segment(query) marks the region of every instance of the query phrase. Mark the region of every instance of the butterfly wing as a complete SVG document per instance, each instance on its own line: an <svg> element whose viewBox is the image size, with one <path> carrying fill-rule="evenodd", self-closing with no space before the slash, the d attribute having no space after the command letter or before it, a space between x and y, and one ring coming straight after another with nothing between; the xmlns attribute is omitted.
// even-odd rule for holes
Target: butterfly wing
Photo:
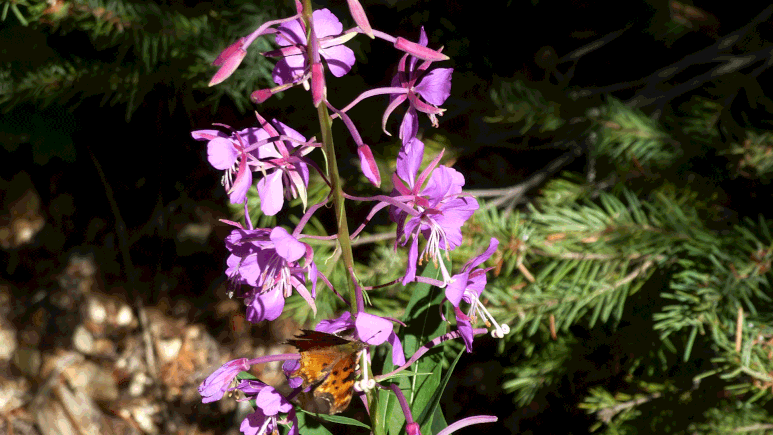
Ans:
<svg viewBox="0 0 773 435"><path fill-rule="evenodd" d="M299 399L304 409L313 412L329 414L335 414L341 412L347 408L350 402L356 377L355 371L359 355L364 346L362 342L350 340L334 335L316 331L303 330L301 335L287 342L298 348L301 355L299 368L292 373L291 377L299 377L303 380L302 388L315 387L312 391L300 394Z"/></svg>
<svg viewBox="0 0 773 435"><path fill-rule="evenodd" d="M303 379L303 387L305 388L320 382L331 372L333 368L345 355L345 350L340 347L352 343L348 340L334 335L316 331L306 330L302 330L302 334L295 339L288 340L288 343L299 349L301 355L299 368L290 374L293 377L299 377Z"/></svg>
<svg viewBox="0 0 773 435"><path fill-rule="evenodd" d="M291 377L299 377L303 379L302 387L306 388L322 381L327 377L337 363L345 356L332 347L330 348L319 348L301 352L300 367L291 373Z"/></svg>
<svg viewBox="0 0 773 435"><path fill-rule="evenodd" d="M295 339L288 340L287 343L292 345L299 349L301 352L316 348L336 346L348 343L352 341L339 336L318 331L304 329Z"/></svg>
<svg viewBox="0 0 773 435"><path fill-rule="evenodd" d="M310 411L327 414L336 414L345 410L348 406L352 397L356 375L355 371L359 355L359 351L347 354L343 357L333 366L327 376L312 392L313 399L307 396L305 402L305 408Z"/></svg>

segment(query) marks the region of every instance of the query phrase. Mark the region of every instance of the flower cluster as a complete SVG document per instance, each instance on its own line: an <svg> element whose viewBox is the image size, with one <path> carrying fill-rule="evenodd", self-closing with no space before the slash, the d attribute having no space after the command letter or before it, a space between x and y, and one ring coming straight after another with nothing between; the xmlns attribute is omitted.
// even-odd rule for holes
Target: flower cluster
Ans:
<svg viewBox="0 0 773 435"><path fill-rule="evenodd" d="M317 144L308 141L295 130L276 120L271 124L257 114L260 128L248 128L238 132L234 131L229 135L217 130L198 130L192 132L193 139L207 140L208 161L214 168L225 171L222 182L228 193L231 202L237 204L245 202L247 192L252 183L252 174L257 171L265 175L256 185L261 199L261 212L272 217L282 209L285 197L301 197L305 206L307 201L306 193L309 180L309 165L315 165L312 161L304 157L312 151Z"/></svg>
<svg viewBox="0 0 773 435"><path fill-rule="evenodd" d="M421 27L417 43L372 29L358 0L348 1L357 27L345 30L336 16L327 9L308 11L298 2L297 15L265 23L224 50L213 63L220 67L209 85L223 83L239 66L252 42L260 36L272 36L279 48L263 55L278 59L272 74L276 87L253 91L251 100L261 104L275 94L300 85L311 93L312 104L319 108L322 138L330 137L330 121L341 119L356 143L363 175L376 186L382 180L369 145L365 144L348 114L361 100L381 94L391 97L381 119L385 133L390 115L407 100L408 106L399 128L401 145L392 179L394 188L391 194L360 198L333 187L324 203L308 205L307 193L312 168L331 186L341 186L331 169L337 164L330 140L317 143L278 120L267 121L257 114L257 126L237 131L223 124L215 124L219 129L193 130L193 139L207 141L208 162L223 173L223 185L232 203L245 205L245 224L225 220L233 228L225 240L229 293L245 300L247 321L256 322L276 320L283 312L286 298L296 292L316 314L317 280L321 279L334 291L329 279L316 268L312 246L303 242L303 227L310 217L330 200L342 207L344 198L375 203L365 222L351 235L341 225L335 237L343 254L353 290L346 299L352 309L333 319L324 320L293 342L301 354L272 355L250 360L242 358L226 363L203 382L199 389L204 403L216 401L231 393L255 403L255 411L244 419L239 430L250 435L277 433L280 426L287 426L291 435L299 432L293 400L326 400L329 412L339 412L348 405L353 390L371 396L376 385L395 394L404 414L408 433L421 432L401 389L387 379L415 363L433 346L450 339L462 339L471 353L474 336L488 330L472 328L479 316L497 338L506 335L510 328L496 321L481 301L489 268L479 267L495 253L499 242L492 237L487 248L453 274L448 254L463 243L462 227L479 207L476 199L462 191L466 180L459 171L441 164L443 152L422 169L425 151L419 136L419 113L425 113L434 127L445 110L440 107L450 95L453 69L433 67L433 63L449 59L439 50L430 49L426 32ZM407 247L406 268L395 281L406 287L418 282L442 287L455 315L457 330L432 339L407 359L394 325L400 321L368 312L364 303L363 288L354 273L350 242L374 215L385 208L396 225L394 250ZM326 99L325 68L336 78L349 74L355 62L354 52L343 44L360 34L387 41L401 53L390 87L370 89L339 110ZM301 198L305 213L292 233L283 227L255 228L252 224L246 198L255 176L262 214L277 215L288 203L285 199ZM258 380L239 378L251 365L281 360L293 392L286 396ZM389 344L394 372L373 377L370 370L371 347ZM417 268L429 260L438 266L442 280L417 276ZM454 423L439 433L448 433L465 425L494 421L496 417L477 416ZM324 171L309 157L316 148L321 148L328 166ZM346 220L345 210L336 219ZM351 363L361 357L359 367Z"/></svg>
<svg viewBox="0 0 773 435"><path fill-rule="evenodd" d="M227 260L226 274L229 278L229 284L240 290L245 283L250 289L243 295L247 308L247 319L255 323L265 320L274 320L279 317L284 307L284 299L292 294L293 289L307 301L312 309L316 312L316 307L314 302L316 286L317 269L313 261L313 252L310 246L298 240L281 227L270 229L244 229L239 226L225 240L226 247L231 253ZM312 287L311 293L306 287L304 275L308 277ZM301 267L299 263L300 258L305 258L305 264Z"/></svg>

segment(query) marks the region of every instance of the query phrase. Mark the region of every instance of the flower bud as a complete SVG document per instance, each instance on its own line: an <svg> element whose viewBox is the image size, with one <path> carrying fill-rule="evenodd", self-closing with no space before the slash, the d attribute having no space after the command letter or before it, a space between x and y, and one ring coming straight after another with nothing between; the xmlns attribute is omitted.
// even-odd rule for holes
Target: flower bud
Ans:
<svg viewBox="0 0 773 435"><path fill-rule="evenodd" d="M352 16L356 24L359 26L363 33L373 39L375 38L373 32L366 15L364 10L359 0L347 0L348 5Z"/></svg>
<svg viewBox="0 0 773 435"><path fill-rule="evenodd" d="M399 36L394 44L394 47L411 55L420 59L430 61L442 61L450 59L450 58L440 52L414 42L409 41Z"/></svg>
<svg viewBox="0 0 773 435"><path fill-rule="evenodd" d="M242 37L223 51L215 60L212 64L220 67L207 86L213 86L222 82L226 79L236 70L243 60L247 53L243 46L245 38Z"/></svg>

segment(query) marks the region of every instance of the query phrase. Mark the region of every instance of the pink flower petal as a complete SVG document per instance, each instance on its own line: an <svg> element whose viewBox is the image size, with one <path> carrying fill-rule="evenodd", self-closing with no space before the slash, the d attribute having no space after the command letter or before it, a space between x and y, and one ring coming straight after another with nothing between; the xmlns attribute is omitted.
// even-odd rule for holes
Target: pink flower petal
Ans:
<svg viewBox="0 0 773 435"><path fill-rule="evenodd" d="M261 211L268 216L272 216L277 214L281 210L284 203L284 199L282 179L282 171L276 170L258 182L258 190L261 201Z"/></svg>

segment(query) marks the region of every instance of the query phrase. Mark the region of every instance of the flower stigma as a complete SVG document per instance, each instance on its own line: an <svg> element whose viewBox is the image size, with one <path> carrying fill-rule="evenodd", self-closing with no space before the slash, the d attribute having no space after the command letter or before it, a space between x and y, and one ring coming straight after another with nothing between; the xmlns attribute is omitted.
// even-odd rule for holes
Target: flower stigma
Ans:
<svg viewBox="0 0 773 435"><path fill-rule="evenodd" d="M362 352L362 353L362 380L354 382L354 387L356 391L361 392L366 392L371 390L375 388L376 383L374 379L368 379L368 364L367 351Z"/></svg>

